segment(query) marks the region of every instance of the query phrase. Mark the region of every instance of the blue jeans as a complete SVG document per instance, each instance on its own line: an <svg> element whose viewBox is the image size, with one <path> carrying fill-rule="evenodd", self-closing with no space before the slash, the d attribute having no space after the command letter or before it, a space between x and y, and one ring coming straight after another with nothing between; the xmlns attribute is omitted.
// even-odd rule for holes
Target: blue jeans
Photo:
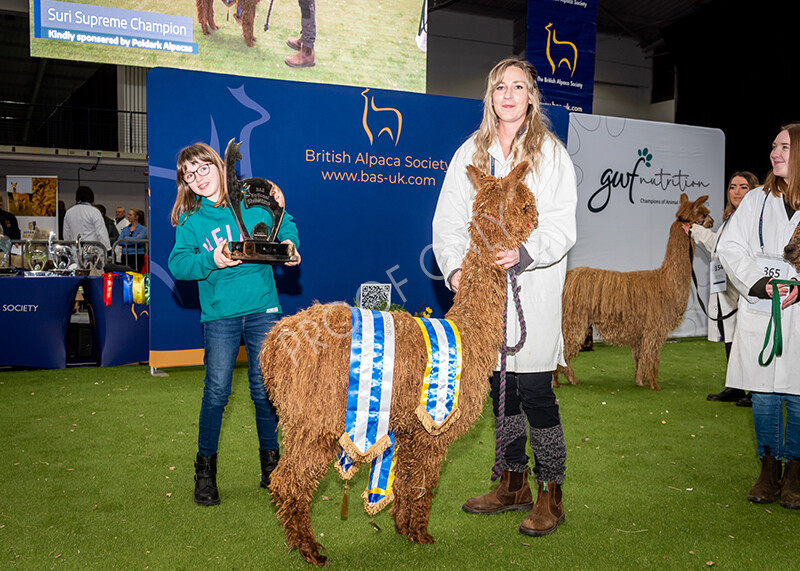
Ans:
<svg viewBox="0 0 800 571"><path fill-rule="evenodd" d="M199 420L198 453L211 455L217 452L223 414L231 392L233 373L241 342L243 337L247 353L250 396L255 406L256 425L260 449L278 449L276 412L265 390L259 362L259 352L266 335L279 318L280 314L257 313L241 317L210 321L203 324L205 353L204 358L205 371L204 390Z"/></svg>
<svg viewBox="0 0 800 571"><path fill-rule="evenodd" d="M778 459L789 461L800 458L800 396L784 394L751 392L753 418L757 444L757 451L760 458L768 454ZM787 414L784 421L784 405Z"/></svg>

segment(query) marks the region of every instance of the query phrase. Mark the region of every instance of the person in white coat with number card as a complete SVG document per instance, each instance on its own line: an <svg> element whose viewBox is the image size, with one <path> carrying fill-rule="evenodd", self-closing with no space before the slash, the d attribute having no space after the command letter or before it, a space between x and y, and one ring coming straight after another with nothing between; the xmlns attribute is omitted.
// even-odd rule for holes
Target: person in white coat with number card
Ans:
<svg viewBox="0 0 800 571"><path fill-rule="evenodd" d="M552 388L553 372L558 364L564 364L561 325L562 293L567 264L566 254L576 241L576 175L568 152L546 125L541 109L536 70L526 61L511 57L497 64L488 76L482 125L456 152L449 166L438 201L433 222L433 252L449 288L456 292L461 279L461 264L469 243L468 229L476 189L467 174L466 166L472 164L488 175L503 177L524 160L530 164L524 180L535 196L539 223L523 246L512 251L497 250L497 263L517 276L524 319L528 324L526 341L518 352L508 355L502 445L494 477L502 473L500 485L487 494L469 499L462 508L468 513L489 514L513 510L531 510L519 529L524 535L539 536L554 532L564 518L561 488L564 478L566 453L558 403ZM539 490L535 506L528 480L528 457L525 452L527 424L530 424L530 442L535 458L534 474ZM513 302L509 306L507 345L513 348L522 336ZM499 372L495 372L491 380L494 415L498 415Z"/></svg>
<svg viewBox="0 0 800 571"><path fill-rule="evenodd" d="M696 243L704 247L711 256L710 276L711 276L710 292L707 311L708 319L708 341L724 343L726 354L726 363L729 359L736 322L736 316L739 293L733 284L728 281L717 256L717 246L732 216L746 194L760 183L753 173L746 171L737 171L731 176L727 188L727 204L724 211L722 224L716 232L697 224L684 223L684 228L691 231L690 235ZM740 389L726 387L720 392L707 395L707 401L736 402L740 406L751 406L749 394Z"/></svg>
<svg viewBox="0 0 800 571"><path fill-rule="evenodd" d="M726 386L751 391L754 426L761 472L747 498L753 503L772 503L779 494L781 506L800 510L800 309L797 286L779 285L780 315L783 346L782 354L771 357L765 343L774 292L773 280L797 279L797 271L782 258L783 251L800 221L800 122L784 126L773 142L770 156L772 168L762 187L747 193L718 245L718 254L729 280L741 293L738 305L737 324L726 379Z"/></svg>

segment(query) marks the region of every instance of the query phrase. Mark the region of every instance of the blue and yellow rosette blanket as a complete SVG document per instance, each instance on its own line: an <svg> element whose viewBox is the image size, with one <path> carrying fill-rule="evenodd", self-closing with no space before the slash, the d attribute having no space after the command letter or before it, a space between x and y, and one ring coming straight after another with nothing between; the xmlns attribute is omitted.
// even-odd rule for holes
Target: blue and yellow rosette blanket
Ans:
<svg viewBox="0 0 800 571"><path fill-rule="evenodd" d="M395 463L395 437L389 426L395 354L395 333L393 317L389 312L351 308L352 328L347 405L345 431L339 439L341 448L336 465L342 479L349 480L355 473L360 463L372 461L368 488L362 495L367 513L376 514L393 500L392 487ZM434 436L446 431L459 414L457 408L461 369L461 342L457 329L450 321L415 318L420 326L428 351L428 356L420 403L416 412L426 430Z"/></svg>

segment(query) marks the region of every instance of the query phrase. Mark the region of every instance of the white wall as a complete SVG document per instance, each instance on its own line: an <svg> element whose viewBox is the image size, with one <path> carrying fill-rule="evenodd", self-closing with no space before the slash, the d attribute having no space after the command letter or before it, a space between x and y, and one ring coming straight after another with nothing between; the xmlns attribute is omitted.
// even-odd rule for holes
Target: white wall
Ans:
<svg viewBox="0 0 800 571"><path fill-rule="evenodd" d="M498 61L513 54L513 21L440 10L429 13L428 26L427 93L477 99L482 99L485 89L486 74Z"/></svg>
<svg viewBox="0 0 800 571"><path fill-rule="evenodd" d="M652 62L633 40L602 35L597 38L596 49L595 86L593 102L593 114L665 122L674 122L674 100L656 104L650 104L652 80Z"/></svg>

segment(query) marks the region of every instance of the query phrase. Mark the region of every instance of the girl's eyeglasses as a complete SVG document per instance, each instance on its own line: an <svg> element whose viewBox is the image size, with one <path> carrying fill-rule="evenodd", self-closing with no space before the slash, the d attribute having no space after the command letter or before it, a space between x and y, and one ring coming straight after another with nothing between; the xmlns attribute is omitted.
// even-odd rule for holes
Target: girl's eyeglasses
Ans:
<svg viewBox="0 0 800 571"><path fill-rule="evenodd" d="M184 175L183 179L188 185L194 182L196 178L196 174L203 177L207 176L210 172L211 165L210 163L206 163L201 165L194 171L188 172Z"/></svg>

